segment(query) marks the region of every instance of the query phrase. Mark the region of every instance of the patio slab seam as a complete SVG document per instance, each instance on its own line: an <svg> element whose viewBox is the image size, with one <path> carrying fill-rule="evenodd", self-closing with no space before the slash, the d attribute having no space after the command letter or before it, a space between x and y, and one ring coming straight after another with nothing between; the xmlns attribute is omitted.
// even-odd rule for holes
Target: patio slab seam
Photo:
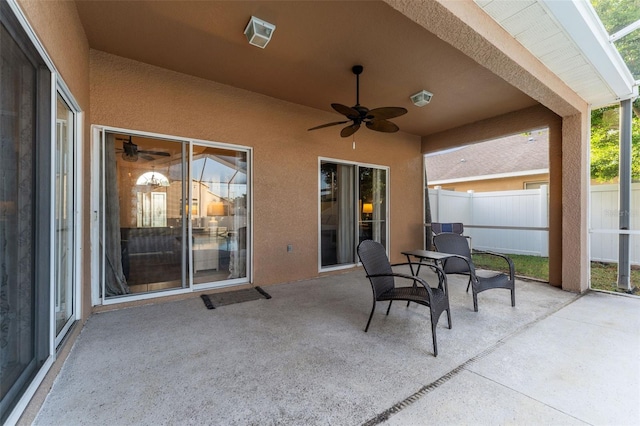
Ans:
<svg viewBox="0 0 640 426"><path fill-rule="evenodd" d="M395 404L386 410L365 422L362 426L375 426L387 421L390 417L406 408L453 378L463 371L468 371L472 373L477 374L472 371L467 369L467 367L489 355L505 344L505 342L515 336L520 334L564 308L578 300L588 293L578 294L571 299L532 321L522 326L505 336L489 347L469 359L432 382L422 387L411 395ZM512 391L521 392L512 389Z"/></svg>

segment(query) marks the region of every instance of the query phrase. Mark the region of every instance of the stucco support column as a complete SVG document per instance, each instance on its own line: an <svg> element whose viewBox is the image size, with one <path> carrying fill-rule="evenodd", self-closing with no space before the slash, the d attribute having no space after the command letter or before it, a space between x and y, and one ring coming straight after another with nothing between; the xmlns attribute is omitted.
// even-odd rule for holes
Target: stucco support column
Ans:
<svg viewBox="0 0 640 426"><path fill-rule="evenodd" d="M589 126L587 113L564 117L562 127L562 260L562 289L582 293L588 289L589 258L588 253L588 183L589 173L588 154Z"/></svg>
<svg viewBox="0 0 640 426"><path fill-rule="evenodd" d="M619 230L630 230L631 192L631 181L632 133L632 101L629 99L620 102L620 122L619 175ZM618 275L617 284L618 288L628 291L631 290L630 275L630 235L620 233L619 238L618 269Z"/></svg>

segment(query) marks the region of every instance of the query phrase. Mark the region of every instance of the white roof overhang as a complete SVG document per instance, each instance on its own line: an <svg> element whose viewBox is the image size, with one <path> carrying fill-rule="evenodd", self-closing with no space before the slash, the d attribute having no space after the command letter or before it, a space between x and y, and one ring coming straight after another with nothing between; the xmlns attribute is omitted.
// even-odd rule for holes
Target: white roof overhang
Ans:
<svg viewBox="0 0 640 426"><path fill-rule="evenodd" d="M596 12L588 1L580 0L474 0L480 7L581 97L595 108L638 97L637 83L621 56L615 47Z"/></svg>

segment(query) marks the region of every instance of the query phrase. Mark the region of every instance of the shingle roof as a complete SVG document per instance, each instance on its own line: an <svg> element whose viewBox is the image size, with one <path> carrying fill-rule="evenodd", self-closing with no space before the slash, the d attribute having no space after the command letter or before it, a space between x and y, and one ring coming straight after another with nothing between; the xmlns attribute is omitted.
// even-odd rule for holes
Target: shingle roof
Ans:
<svg viewBox="0 0 640 426"><path fill-rule="evenodd" d="M443 151L435 154L427 155L426 160L427 175L430 182L443 180L499 174L512 173L533 170L548 169L549 165L548 156L548 129L534 130L528 134L518 134L485 142L478 143L455 149Z"/></svg>

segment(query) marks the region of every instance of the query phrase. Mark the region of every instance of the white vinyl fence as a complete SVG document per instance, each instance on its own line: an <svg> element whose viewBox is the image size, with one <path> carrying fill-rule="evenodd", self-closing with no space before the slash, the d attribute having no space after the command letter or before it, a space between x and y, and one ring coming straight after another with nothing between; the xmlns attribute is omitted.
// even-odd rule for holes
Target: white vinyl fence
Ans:
<svg viewBox="0 0 640 426"><path fill-rule="evenodd" d="M429 190L432 222L463 222L465 229L465 234L471 237L473 248L484 250L492 250L504 253L532 255L548 257L548 189L546 185L539 189L477 193L471 191L466 193L437 189ZM591 259L597 261L618 262L618 235L614 233L618 226L618 193L616 185L592 186L591 195ZM631 230L640 228L640 184L632 184ZM640 235L631 235L630 241L631 264L640 264Z"/></svg>

